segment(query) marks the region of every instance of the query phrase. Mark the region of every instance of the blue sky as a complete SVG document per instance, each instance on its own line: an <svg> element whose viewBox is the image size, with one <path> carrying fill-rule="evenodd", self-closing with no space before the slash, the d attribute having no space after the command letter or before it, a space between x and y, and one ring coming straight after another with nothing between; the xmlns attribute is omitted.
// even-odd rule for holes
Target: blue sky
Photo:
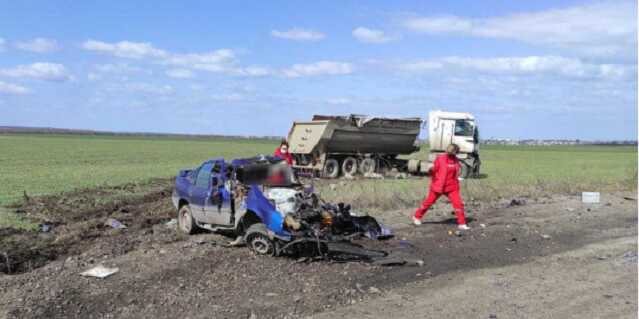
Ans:
<svg viewBox="0 0 639 319"><path fill-rule="evenodd" d="M535 138L637 139L637 10L635 1L396 1L382 2L339 1L331 2L269 1L197 2L121 1L0 1L0 125L44 126L103 130L246 135L286 135L292 121L309 119L313 114L345 114L352 113L425 118L430 109L472 112L478 118L482 137Z"/></svg>

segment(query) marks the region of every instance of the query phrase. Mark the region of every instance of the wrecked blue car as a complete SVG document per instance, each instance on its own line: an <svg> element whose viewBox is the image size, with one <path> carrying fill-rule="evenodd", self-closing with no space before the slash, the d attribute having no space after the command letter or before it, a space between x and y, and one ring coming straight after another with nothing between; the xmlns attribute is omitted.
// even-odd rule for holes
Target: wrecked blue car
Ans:
<svg viewBox="0 0 639 319"><path fill-rule="evenodd" d="M276 157L260 156L252 158L236 159L229 162L221 158L208 160L196 169L181 170L176 178L172 201L178 212L178 229L184 233L191 234L201 229L234 234L257 254L270 255L292 254L301 255L330 255L336 251L356 258L381 256L385 253L362 249L353 245L343 245L354 238L364 236L374 239L382 239L392 236L390 231L370 216L356 216L352 214L350 205L340 204L335 205L323 202L310 186L301 184L286 162Z"/></svg>

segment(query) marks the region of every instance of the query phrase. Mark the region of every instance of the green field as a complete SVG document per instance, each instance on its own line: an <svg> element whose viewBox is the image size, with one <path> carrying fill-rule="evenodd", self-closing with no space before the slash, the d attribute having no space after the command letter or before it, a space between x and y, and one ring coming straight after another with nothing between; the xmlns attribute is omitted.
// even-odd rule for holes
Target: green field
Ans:
<svg viewBox="0 0 639 319"><path fill-rule="evenodd" d="M228 158L261 154L271 154L276 147L277 142L264 140L243 140L165 137L90 136L25 134L23 135L0 135L0 206L22 198L24 192L31 196L64 192L78 188L95 187L103 185L113 185L146 180L153 177L165 177L174 176L179 169L197 166L206 159L213 157L223 157Z"/></svg>
<svg viewBox="0 0 639 319"><path fill-rule="evenodd" d="M88 188L147 180L154 177L172 177L180 168L194 167L206 159L219 156L229 158L272 153L277 142L264 140L245 140L166 137L138 137L23 134L25 135L0 135L0 206L20 199L25 191L29 196L58 193L80 188ZM636 190L637 172L637 146L482 146L482 171L484 178L464 181L463 187L467 195L480 199L491 199L496 197L533 195L548 192L572 193L581 191ZM326 190L326 197L337 199L354 199L379 208L392 208L410 206L423 195L427 182L421 179L399 180L387 179L383 181L371 180L354 183L346 190ZM425 157L426 150L417 156Z"/></svg>

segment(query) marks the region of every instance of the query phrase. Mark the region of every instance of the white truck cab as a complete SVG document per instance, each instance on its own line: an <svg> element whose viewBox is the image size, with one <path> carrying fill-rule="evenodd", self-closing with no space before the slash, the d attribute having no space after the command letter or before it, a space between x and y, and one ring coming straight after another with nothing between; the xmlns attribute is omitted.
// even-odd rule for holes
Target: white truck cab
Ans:
<svg viewBox="0 0 639 319"><path fill-rule="evenodd" d="M479 134L475 118L472 114L468 113L454 112L446 112L437 110L429 112L428 120L429 142L430 146L429 153L429 168L438 155L444 153L448 145L453 144L457 144L460 149L458 157L462 162L462 177L467 177L479 175L480 166L479 151Z"/></svg>

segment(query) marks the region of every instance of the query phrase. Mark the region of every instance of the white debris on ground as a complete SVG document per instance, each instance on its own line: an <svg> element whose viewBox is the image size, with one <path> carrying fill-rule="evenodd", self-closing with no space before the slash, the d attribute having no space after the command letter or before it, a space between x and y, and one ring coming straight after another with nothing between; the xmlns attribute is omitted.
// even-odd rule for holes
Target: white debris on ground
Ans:
<svg viewBox="0 0 639 319"><path fill-rule="evenodd" d="M112 275L118 272L120 268L108 268L102 265L99 265L95 267L81 273L79 274L83 276L94 277L98 278L103 279Z"/></svg>

